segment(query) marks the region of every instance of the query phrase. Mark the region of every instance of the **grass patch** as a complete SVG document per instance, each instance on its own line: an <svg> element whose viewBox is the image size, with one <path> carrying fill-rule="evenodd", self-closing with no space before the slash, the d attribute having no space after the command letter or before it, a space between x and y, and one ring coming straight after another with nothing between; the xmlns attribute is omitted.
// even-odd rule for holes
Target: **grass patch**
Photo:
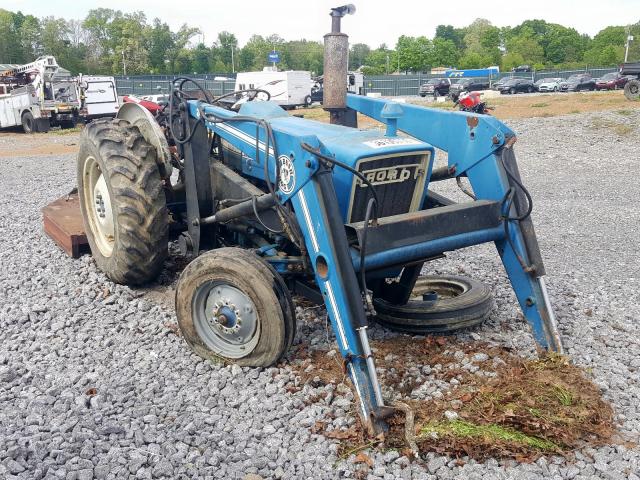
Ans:
<svg viewBox="0 0 640 480"><path fill-rule="evenodd" d="M574 450L588 446L596 447L617 442L613 409L602 397L600 390L587 376L585 371L571 364L566 357L555 354L546 354L537 359L524 359L505 349L476 342L464 343L443 337L428 337L424 339L397 337L383 342L372 342L383 388L391 388L414 413L413 425L405 426L406 415L398 411L389 420L390 429L375 449L395 449L409 455L407 429L411 431L420 453L434 452L455 457L516 459L520 461L533 461L548 453L570 456ZM316 387L328 384L347 383L347 378L339 355L327 355L326 350L299 351L290 363L301 379L300 385L308 383ZM411 372L418 365L440 366L430 381L450 382L449 387L442 390L442 396L428 400L416 400L412 392L424 383ZM321 424L316 432L341 441L338 451L346 454L371 441L363 427L359 425L340 432L324 431ZM477 365L491 376L477 374L463 368L459 354L460 350L470 359L477 352L486 353L490 359ZM458 417L450 422L446 420L446 411L455 411ZM355 402L351 414L357 416ZM310 403L320 400L309 398Z"/></svg>
<svg viewBox="0 0 640 480"><path fill-rule="evenodd" d="M62 129L62 128L50 130L49 134L57 136L64 136L69 135L76 134L80 133L83 127L79 126L75 126L77 127L66 129Z"/></svg>
<svg viewBox="0 0 640 480"><path fill-rule="evenodd" d="M619 110L615 113L617 113L620 115L626 116L630 116L633 112L632 110L624 109L620 110Z"/></svg>
<svg viewBox="0 0 640 480"><path fill-rule="evenodd" d="M460 420L455 420L450 422L431 423L423 426L420 432L422 436L435 434L438 436L456 437L462 439L474 439L491 442L513 443L525 447L529 447L543 451L558 451L559 447L553 442L523 433L514 429L495 424L480 425Z"/></svg>
<svg viewBox="0 0 640 480"><path fill-rule="evenodd" d="M540 103L535 103L531 105L531 107L536 108L541 108L548 107L549 105L549 103L542 102Z"/></svg>
<svg viewBox="0 0 640 480"><path fill-rule="evenodd" d="M634 130L633 125L628 123L619 122L607 119L595 118L591 124L592 128L596 129L605 130L609 130L620 136L627 136L631 134Z"/></svg>

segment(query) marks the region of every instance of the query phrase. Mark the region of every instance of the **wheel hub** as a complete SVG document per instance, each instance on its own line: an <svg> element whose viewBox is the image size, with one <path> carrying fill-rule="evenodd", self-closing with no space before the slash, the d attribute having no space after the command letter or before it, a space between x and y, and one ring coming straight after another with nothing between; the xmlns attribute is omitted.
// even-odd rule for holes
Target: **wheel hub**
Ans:
<svg viewBox="0 0 640 480"><path fill-rule="evenodd" d="M198 288L193 300L194 322L197 332L210 349L227 358L240 358L251 352L255 347L259 338L259 324L255 306L250 298L243 292L234 286L224 283L208 282Z"/></svg>

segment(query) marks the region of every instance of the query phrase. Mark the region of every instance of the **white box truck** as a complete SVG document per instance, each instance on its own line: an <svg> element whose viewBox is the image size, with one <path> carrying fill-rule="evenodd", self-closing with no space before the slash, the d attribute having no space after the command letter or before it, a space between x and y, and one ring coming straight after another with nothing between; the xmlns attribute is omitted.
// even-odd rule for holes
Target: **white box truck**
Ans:
<svg viewBox="0 0 640 480"><path fill-rule="evenodd" d="M87 121L97 118L108 117L115 117L119 109L119 103L115 79L111 76L90 76L80 74L77 80L81 90L82 102L81 116Z"/></svg>
<svg viewBox="0 0 640 480"><path fill-rule="evenodd" d="M243 72L237 74L235 86L235 90L259 89L267 91L271 96L270 100L275 102L285 109L294 108L297 106L307 106L311 105L311 88L312 84L310 72L306 71L278 71L267 70L258 72Z"/></svg>

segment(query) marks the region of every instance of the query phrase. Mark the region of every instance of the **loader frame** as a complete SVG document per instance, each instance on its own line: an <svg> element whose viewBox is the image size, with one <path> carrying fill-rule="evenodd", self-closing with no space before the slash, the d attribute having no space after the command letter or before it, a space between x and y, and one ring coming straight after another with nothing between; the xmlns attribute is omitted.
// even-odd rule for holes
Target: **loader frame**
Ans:
<svg viewBox="0 0 640 480"><path fill-rule="evenodd" d="M192 255L216 246L217 224L289 203L293 208L297 224L295 228L303 240L302 258L291 259L265 252L264 258L280 273L289 275L289 286L296 288L296 271L312 268L318 292L325 304L346 369L356 389L360 416L373 433L382 431L390 411L384 403L367 337L367 314L356 275L364 268L369 272L402 269L416 277L423 262L448 251L494 241L527 323L531 326L536 342L541 348L561 352L562 346L544 280L545 271L530 215L530 200L520 178L513 150L516 135L496 118L465 112L451 112L353 95L347 95L348 117L354 118L357 111L387 125L387 138L397 138L397 130L448 152L448 167L443 178L468 177L476 200L458 205L433 194L425 194L419 211L383 218L373 226L359 222L345 225L332 178L332 154L315 135L297 133L295 126L281 116L269 102L252 102L243 106L241 114L198 100L184 101L181 118L190 139L179 145L184 161L187 231L182 233L181 244ZM227 142L241 153L242 169L239 174L268 182L276 188L250 201L216 211L216 169L210 166L211 135ZM360 243L364 229L368 231L367 253L362 264ZM294 180L283 178L282 163L295 171ZM430 164L426 179L428 187L432 173Z"/></svg>

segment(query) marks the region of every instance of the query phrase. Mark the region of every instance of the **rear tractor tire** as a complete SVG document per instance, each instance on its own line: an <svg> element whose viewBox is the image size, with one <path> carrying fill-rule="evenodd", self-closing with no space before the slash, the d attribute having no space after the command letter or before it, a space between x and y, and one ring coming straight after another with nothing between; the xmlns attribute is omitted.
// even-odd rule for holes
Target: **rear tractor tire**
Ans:
<svg viewBox="0 0 640 480"><path fill-rule="evenodd" d="M180 275L176 290L176 310L179 326L186 341L196 353L207 360L224 361L250 367L267 367L277 362L292 344L295 334L295 309L289 292L281 276L268 264L249 251L239 248L225 247L204 253L191 262Z"/></svg>
<svg viewBox="0 0 640 480"><path fill-rule="evenodd" d="M640 79L636 80L632 80L628 81L625 85L624 90L625 97L629 100L636 101L640 100Z"/></svg>
<svg viewBox="0 0 640 480"><path fill-rule="evenodd" d="M77 166L78 191L85 230L92 254L98 267L114 282L129 285L145 284L155 279L161 271L168 249L168 215L162 181L156 161L156 151L144 138L137 127L122 119L95 120L82 131Z"/></svg>

